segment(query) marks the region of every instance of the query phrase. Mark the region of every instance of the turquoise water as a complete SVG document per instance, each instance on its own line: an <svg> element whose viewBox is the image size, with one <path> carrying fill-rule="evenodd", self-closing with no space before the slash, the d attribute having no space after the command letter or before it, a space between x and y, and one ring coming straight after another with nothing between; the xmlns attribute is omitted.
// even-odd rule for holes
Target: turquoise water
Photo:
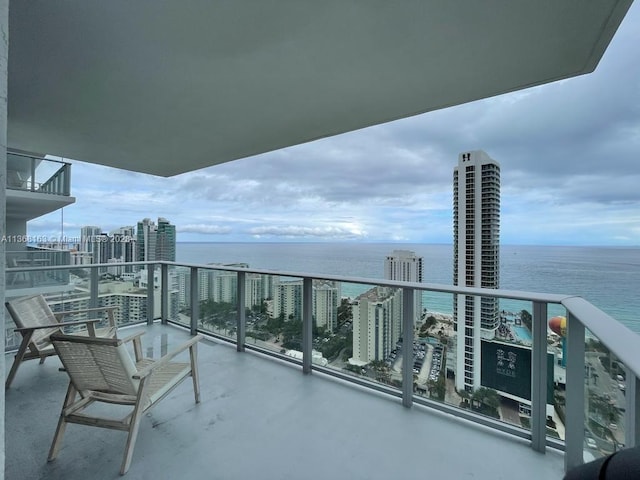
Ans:
<svg viewBox="0 0 640 480"><path fill-rule="evenodd" d="M527 328L523 326L515 325L511 325L511 329L514 334L517 338L517 340L523 341L526 342L532 342L532 339L531 334Z"/></svg>
<svg viewBox="0 0 640 480"><path fill-rule="evenodd" d="M634 331L640 334L640 294L640 248L625 247L501 246L501 269L500 286L505 289L581 296ZM453 248L449 245L345 243L177 243L177 261L188 263L248 263L250 267L315 274L328 274L382 279L384 275L384 258L395 249L411 250L424 258L424 282L452 285ZM452 314L452 296L447 294L424 293L423 304L429 311ZM531 310L530 302L502 300L499 308L510 311ZM353 297L366 290L367 286L342 284L342 295ZM550 304L548 316L565 315L564 308Z"/></svg>

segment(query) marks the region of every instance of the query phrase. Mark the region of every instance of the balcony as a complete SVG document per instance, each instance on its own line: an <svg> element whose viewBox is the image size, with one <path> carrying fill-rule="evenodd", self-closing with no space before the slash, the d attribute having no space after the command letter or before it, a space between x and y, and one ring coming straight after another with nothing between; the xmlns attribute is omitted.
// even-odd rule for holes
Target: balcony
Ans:
<svg viewBox="0 0 640 480"><path fill-rule="evenodd" d="M403 408L397 398L370 393L324 374L302 375L298 365L251 352L243 354L225 342L206 340L199 344L199 364L202 402L195 407L188 382L178 388L143 420L128 478L208 478L245 479L250 478L363 479L417 478L427 475L434 478L492 478L505 469L523 474L511 478L561 478L563 457L555 451L542 455L532 451L524 441L514 440L425 407ZM53 357L40 366L37 362L25 362L6 398L6 478L91 479L117 479L126 434L74 425L68 427L60 454L54 462L47 463L46 458L57 420L58 409L65 395L67 376L57 370L60 362ZM183 329L155 324L133 328L145 330L143 347L156 353L189 335Z"/></svg>
<svg viewBox="0 0 640 480"><path fill-rule="evenodd" d="M29 220L64 207L75 202L75 198L70 196L71 168L70 163L44 158L12 151L7 151L7 173L6 178L7 220L16 219Z"/></svg>
<svg viewBox="0 0 640 480"><path fill-rule="evenodd" d="M511 478L560 478L565 469L627 445L636 445L640 420L637 401L640 338L581 298L560 295L471 288L261 270L245 268L158 262L135 264L145 268L133 290L120 292L128 303L118 303L118 283L126 282L101 278L99 268L119 265L97 265L77 267L50 267L54 270L68 270L76 292L52 298L55 308L112 304L137 311L118 318L126 336L133 329L145 329L145 350L156 355L197 331L207 334L199 353L203 403L194 407L190 389L182 387L161 403L143 422L129 476L164 478L216 475L222 478L414 478L427 473L437 478L496 477L509 470ZM414 296L421 291L426 295L495 297L523 303L532 313L531 339L515 339L513 348L530 351L530 401L518 405L502 398L498 418L483 411L479 400L455 389L447 370L455 370L456 341L451 324L448 340L443 333L427 338L414 325ZM70 426L57 461L47 465L46 457L67 383L55 357L42 365L28 361L22 367L6 396L7 472L8 478L116 478L125 442L123 434ZM375 362L355 368L339 356L324 358L323 345L333 338L312 324L313 280L339 281L343 294L378 286L403 289L401 328L391 351L388 368ZM280 277L302 280L302 311L285 322L295 331L272 336L249 298L250 285ZM601 388L607 388L604 357L621 368L617 375L624 376L625 392L611 392L610 401L621 414L614 428L595 406ZM568 328L562 366L557 362L549 363L551 336L547 329L547 317L559 308L566 312ZM228 293L233 302L220 302L214 310L201 297L207 280ZM562 370L561 388L556 384L552 401L548 398L550 380L558 381L557 370ZM521 326L503 322L501 327L521 336ZM487 373L487 366L476 360L469 370ZM335 336L348 331L348 322L338 322ZM281 335L298 344L299 350L286 346ZM447 389L440 395L435 383L441 380ZM25 428L24 418L31 418L31 429ZM7 274L21 272L20 268L9 268ZM352 333L364 335L354 323ZM143 325L132 320L147 317ZM511 348L508 339L499 344ZM179 286L189 290L182 296Z"/></svg>
<svg viewBox="0 0 640 480"><path fill-rule="evenodd" d="M8 298L37 293L51 293L72 288L69 282L69 271L65 269L54 270L42 269L30 270L34 267L48 267L70 265L70 252L65 250L31 247L27 246L26 250L6 250L7 265L11 267L21 267L22 269L7 276L5 296Z"/></svg>

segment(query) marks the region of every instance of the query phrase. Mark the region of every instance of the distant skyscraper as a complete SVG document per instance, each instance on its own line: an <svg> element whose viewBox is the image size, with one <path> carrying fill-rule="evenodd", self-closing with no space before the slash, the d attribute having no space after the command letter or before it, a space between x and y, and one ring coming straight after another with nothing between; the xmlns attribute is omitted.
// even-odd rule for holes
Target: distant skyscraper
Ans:
<svg viewBox="0 0 640 480"><path fill-rule="evenodd" d="M158 260L175 261L176 247L176 235L175 226L170 224L170 222L163 218L158 218L158 226L153 222L148 217L137 223L137 230L136 234L137 244L137 261L153 261Z"/></svg>
<svg viewBox="0 0 640 480"><path fill-rule="evenodd" d="M374 287L357 297L352 307L353 319L353 356L349 362L356 365L363 365L375 361L379 361L387 359L397 343L401 335L402 295L402 289L383 287Z"/></svg>
<svg viewBox="0 0 640 480"><path fill-rule="evenodd" d="M324 327L329 331L333 332L337 327L337 310L340 303L341 291L340 282L317 280L313 280L313 316L317 327Z"/></svg>
<svg viewBox="0 0 640 480"><path fill-rule="evenodd" d="M135 227L131 226L125 226L110 232L111 252L111 258L121 262L127 262L127 263L136 261L136 246ZM124 272L133 272L132 266L125 266Z"/></svg>
<svg viewBox="0 0 640 480"><path fill-rule="evenodd" d="M81 228L80 247L80 251L88 253L93 256L93 263L99 263L99 255L97 255L98 245L97 239L102 233L102 229L97 226L85 226Z"/></svg>
<svg viewBox="0 0 640 480"><path fill-rule="evenodd" d="M454 170L453 183L454 190L453 207L454 231L454 285L472 287L499 288L499 238L500 216L500 166L483 151L472 151L460 154L458 165ZM492 339L499 324L499 304L496 298L454 295L454 319L457 331L457 348L456 385L457 389L470 391L480 387L481 379L480 364L481 338Z"/></svg>
<svg viewBox="0 0 640 480"><path fill-rule="evenodd" d="M175 261L176 257L176 230L174 225L171 225L169 221L164 218L158 218L156 249L156 260Z"/></svg>
<svg viewBox="0 0 640 480"><path fill-rule="evenodd" d="M415 252L406 250L394 250L391 255L386 257L384 266L385 274L385 279L392 280L421 283L423 280L423 257L416 256ZM416 292L415 299L414 313L415 315L414 322L418 322L422 317L422 292Z"/></svg>
<svg viewBox="0 0 640 480"><path fill-rule="evenodd" d="M285 320L302 320L302 310L303 280L283 280L278 276L274 282L274 290L273 305L274 317L278 317L279 315L283 315Z"/></svg>
<svg viewBox="0 0 640 480"><path fill-rule="evenodd" d="M154 222L147 218L137 223L136 237L137 239L137 261L151 261L156 260L155 253L156 255L156 232L157 228Z"/></svg>

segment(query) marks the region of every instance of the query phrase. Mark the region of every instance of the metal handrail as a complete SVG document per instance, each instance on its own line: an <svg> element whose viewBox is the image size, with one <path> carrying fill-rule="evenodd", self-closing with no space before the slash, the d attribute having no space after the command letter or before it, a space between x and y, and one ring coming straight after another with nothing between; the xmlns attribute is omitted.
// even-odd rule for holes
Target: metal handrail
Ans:
<svg viewBox="0 0 640 480"><path fill-rule="evenodd" d="M640 350L640 336L579 296L533 292L398 281L358 277L192 263L161 261L147 261L82 265L44 266L7 268L7 272L35 272L45 270L91 269L91 302L97 302L97 269L130 266L147 266L147 290L149 311L153 311L154 271L159 265L163 281L162 286L161 318L164 323L168 322L167 293L167 272L170 267L191 268L191 319L190 330L194 333L198 332L198 275L192 274L199 269L238 272L238 307L237 327L236 346L239 351L260 349L245 343L244 288L246 273L303 279L303 298L307 307L303 309L303 352L302 369L306 374L314 371L327 373L327 369L312 364L311 338L312 312L308 304L312 296L312 280L324 280L365 285L371 285L404 289L403 344L406 348L406 359L413 343L412 312L414 293L420 291L509 299L531 302L533 307L532 384L532 414L531 433L513 426L487 420L475 419L475 414L444 404L439 409L518 436L531 439L533 449L543 452L548 447L565 449L565 468L569 469L583 462L585 388L584 383L584 342L586 329L596 336L627 367L626 446L635 445L640 437L640 402L636 401L640 394L640 358L637 354ZM568 311L567 342L566 436L564 442L546 437L546 360L547 355L546 336L547 330L546 317L548 304L562 305ZM402 398L403 405L410 406L414 403L410 363L403 370L403 391L393 393ZM355 381L348 374L336 371L332 375L350 381ZM433 402L419 398L416 403L433 407ZM279 353L269 352L272 356L283 357Z"/></svg>

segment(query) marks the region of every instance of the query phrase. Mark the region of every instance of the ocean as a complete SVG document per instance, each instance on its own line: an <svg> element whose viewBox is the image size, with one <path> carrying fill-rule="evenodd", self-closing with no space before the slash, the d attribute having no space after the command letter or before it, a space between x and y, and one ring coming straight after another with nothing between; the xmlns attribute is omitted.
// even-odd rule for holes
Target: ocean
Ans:
<svg viewBox="0 0 640 480"><path fill-rule="evenodd" d="M640 248L632 247L510 246L501 245L500 286L505 289L581 296L640 335ZM192 243L177 243L176 261L187 263L247 263L250 267L313 274L329 274L382 279L384 275L384 258L395 250L410 250L424 258L424 282L452 285L453 271L453 250L451 245L379 243ZM432 312L452 313L452 296L444 294L424 293L423 306ZM500 308L510 311L531 310L530 303L501 300ZM342 295L354 297L369 287L343 283ZM564 315L563 308L550 305L549 315Z"/></svg>

